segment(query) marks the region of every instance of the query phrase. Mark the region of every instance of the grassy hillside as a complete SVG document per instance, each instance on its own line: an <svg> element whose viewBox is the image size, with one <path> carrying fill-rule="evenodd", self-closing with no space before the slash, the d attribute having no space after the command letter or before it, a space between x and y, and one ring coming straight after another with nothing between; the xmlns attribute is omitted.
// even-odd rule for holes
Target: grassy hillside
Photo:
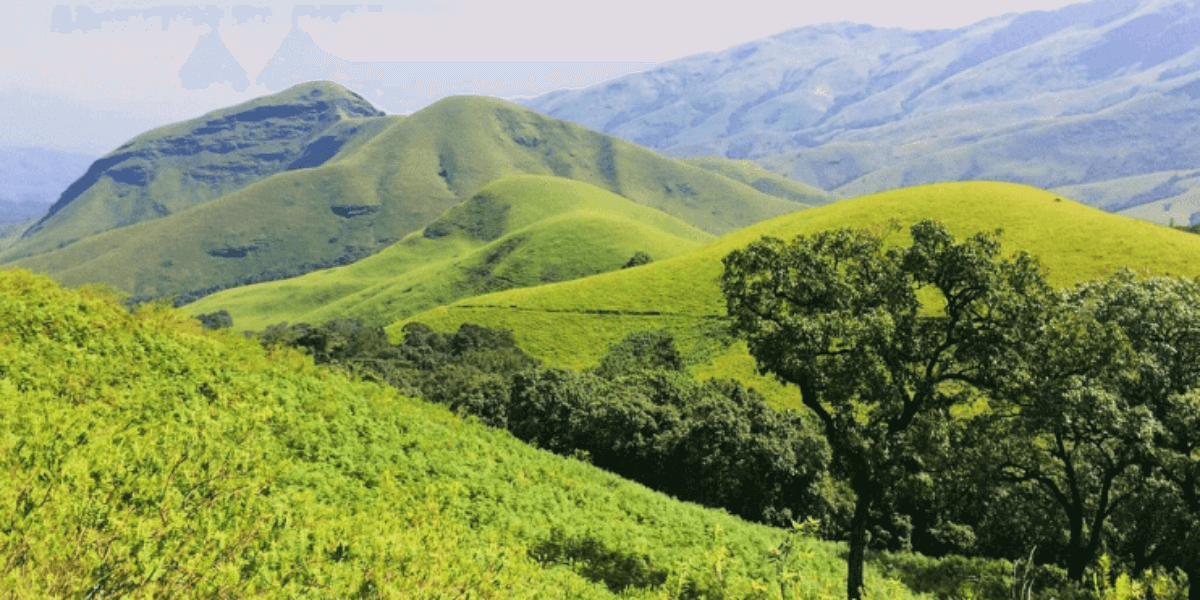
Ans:
<svg viewBox="0 0 1200 600"><path fill-rule="evenodd" d="M236 334L206 332L176 311L150 307L133 316L100 291L63 289L45 278L14 270L0 272L0 523L0 587L12 597L475 598L619 598L776 597L778 570L768 558L785 533L670 499L584 463L531 448L505 433L453 416L448 410L314 366L309 358L291 351L268 352ZM838 596L844 568L837 545L801 538L785 569L799 575L788 598ZM905 588L870 573L870 598L912 598Z"/></svg>
<svg viewBox="0 0 1200 600"><path fill-rule="evenodd" d="M814 205L826 204L841 198L829 192L770 172L757 163L747 160L739 160L711 157L693 157L681 159L686 163L720 174L748 185L764 193L789 200Z"/></svg>
<svg viewBox="0 0 1200 600"><path fill-rule="evenodd" d="M662 212L638 204L587 183L548 176L523 176L505 177L485 187L470 200L451 209L428 226L375 255L355 263L294 278L231 289L206 297L186 308L191 315L228 309L238 329L258 330L280 321L320 323L336 316L360 317L371 323L384 324L462 298L504 289L573 279L620 268L639 250L661 260L693 250L714 237Z"/></svg>
<svg viewBox="0 0 1200 600"><path fill-rule="evenodd" d="M326 157L352 138L368 138L380 131L385 115L360 96L336 83L317 81L294 86L281 92L145 132L92 163L85 174L66 188L47 214L23 235L20 241L0 254L0 262L64 247L95 234L139 222L166 217L211 200L287 169L318 165L317 154Z"/></svg>
<svg viewBox="0 0 1200 600"><path fill-rule="evenodd" d="M1001 245L1008 253L1020 248L1040 256L1053 284L1064 285L1101 276L1126 265L1153 274L1200 276L1200 237L1091 208L1034 188L1007 183L971 182L921 186L857 198L767 221L720 238L694 252L637 269L604 274L575 281L479 296L411 317L441 330L451 330L463 321L513 329L521 346L551 364L580 368L594 365L606 347L633 330L667 328L675 332L689 353L697 375L734 377L755 383L779 405L799 407L796 395L754 374L754 365L744 346L724 335L724 302L717 283L724 255L765 235L789 239L797 235L844 226L883 228L893 217L903 225L927 218L941 219L958 237L1002 227ZM897 244L906 243L907 230L893 235ZM389 327L390 334L397 335L402 322Z"/></svg>
<svg viewBox="0 0 1200 600"><path fill-rule="evenodd" d="M138 296L178 294L190 299L236 285L288 277L358 260L418 230L497 179L523 174L555 176L584 182L668 214L711 234L723 233L808 206L765 194L739 181L659 155L631 144L500 101L482 97L451 97L405 118L386 118L390 124L368 140L346 145L334 158L317 167L286 171L185 211L86 238L60 250L18 261L17 265L48 274L68 285L100 280Z"/></svg>

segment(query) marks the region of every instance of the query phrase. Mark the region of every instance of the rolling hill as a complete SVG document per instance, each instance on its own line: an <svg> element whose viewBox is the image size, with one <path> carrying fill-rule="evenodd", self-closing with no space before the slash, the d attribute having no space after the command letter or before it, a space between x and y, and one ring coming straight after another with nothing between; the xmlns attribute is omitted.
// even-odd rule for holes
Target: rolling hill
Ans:
<svg viewBox="0 0 1200 600"><path fill-rule="evenodd" d="M496 99L452 96L408 117L366 118L362 126L349 121L334 126L379 130L369 137L355 136L315 167L286 170L186 210L87 237L64 248L12 262L72 285L100 280L142 298L173 295L183 302L229 287L296 276L312 270L350 263L372 254L424 226L497 179L520 174L549 175L585 182L643 205L666 213L709 233L720 234L809 205L766 193L714 172L669 159L634 145ZM49 235L48 225L58 219L65 229L84 227L90 221L82 208L51 216L42 231L24 234L32 242ZM27 246L10 250L9 258L29 252ZM112 186L111 176L100 175L97 185ZM824 201L824 193L811 196Z"/></svg>
<svg viewBox="0 0 1200 600"><path fill-rule="evenodd" d="M836 596L843 584L842 545L800 537L788 565L770 559L787 532L741 521L726 513L676 501L587 464L530 447L505 432L457 417L444 408L313 365L311 358L290 350L265 351L253 340L222 332L207 332L177 311L152 308L134 314L96 289L69 290L19 269L0 271L0 518L6 525L0 540L0 587L21 598L88 596L288 598L683 598L744 597L778 588L782 569L801 573L789 585L799 597ZM868 570L869 599L912 598L916 595Z"/></svg>
<svg viewBox="0 0 1200 600"><path fill-rule="evenodd" d="M799 407L797 398L774 382L757 376L744 344L730 338L725 329L725 306L717 283L724 255L765 235L789 239L799 234L846 226L883 228L893 218L904 225L926 218L941 219L958 237L1002 227L1001 245L1007 253L1021 248L1039 256L1053 284L1063 286L1105 275L1124 265L1151 274L1200 276L1200 236L1104 212L1060 197L1053 193L1017 184L990 182L962 182L920 186L852 199L763 222L720 238L693 252L645 266L572 281L478 296L424 312L388 327L389 334L396 336L405 321L420 321L440 330L455 329L462 321L511 329L523 348L549 364L577 368L593 367L607 347L632 331L665 328L675 333L698 376L735 377L755 384L778 405ZM907 236L907 230L894 236L898 244Z"/></svg>
<svg viewBox="0 0 1200 600"><path fill-rule="evenodd" d="M0 262L61 248L92 235L139 222L162 218L201 204L284 170L317 166L352 136L368 137L379 130L384 114L358 95L330 82L313 82L195 118L146 132L92 163L85 174L65 188L48 213L22 234L22 239L0 254Z"/></svg>
<svg viewBox="0 0 1200 600"><path fill-rule="evenodd" d="M1200 158L1200 7L1182 0L1095 0L1054 10L1007 14L954 30L916 31L842 23L806 26L720 51L686 57L582 89L553 92L522 102L555 117L571 120L675 156L713 156L754 160L774 172L848 197L925 183L960 180L1004 180L1069 194L1094 206L1158 222L1186 224L1200 217L1195 174ZM1130 188L1128 178L1153 175L1155 181ZM1076 194L1077 186L1088 186L1089 194ZM1133 211L1134 203L1156 205Z"/></svg>
<svg viewBox="0 0 1200 600"><path fill-rule="evenodd" d="M552 176L521 175L499 179L483 188L469 200L450 209L437 220L377 254L349 265L312 273L296 278L229 289L206 297L186 307L191 315L228 309L238 330L259 330L275 322L321 323L336 316L357 317L369 323L386 324L423 310L487 292L573 279L620 268L638 251L659 260L691 251L715 237L664 213L586 183Z"/></svg>

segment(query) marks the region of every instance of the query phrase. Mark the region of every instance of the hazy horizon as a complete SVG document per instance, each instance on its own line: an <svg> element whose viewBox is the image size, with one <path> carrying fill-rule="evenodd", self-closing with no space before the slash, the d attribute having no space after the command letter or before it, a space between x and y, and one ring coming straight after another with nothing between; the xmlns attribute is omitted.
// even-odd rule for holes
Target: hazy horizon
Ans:
<svg viewBox="0 0 1200 600"><path fill-rule="evenodd" d="M0 146L42 148L100 156L146 130L259 97L306 79L331 79L355 90L389 113L408 113L450 94L473 93L509 98L526 97L564 88L582 87L697 53L720 50L805 25L842 21L912 29L955 28L1002 14L1067 5L1066 1L1010 3L1004 9L925 1L900 8L874 0L857 0L812 7L779 7L761 0L745 0L735 13L694 3L615 1L600 5L569 7L543 0L522 0L502 6L477 0L394 0L369 4L305 5L269 1L250 4L221 3L198 6L166 6L154 1L126 0L73 5L33 2L7 8L0 30Z"/></svg>

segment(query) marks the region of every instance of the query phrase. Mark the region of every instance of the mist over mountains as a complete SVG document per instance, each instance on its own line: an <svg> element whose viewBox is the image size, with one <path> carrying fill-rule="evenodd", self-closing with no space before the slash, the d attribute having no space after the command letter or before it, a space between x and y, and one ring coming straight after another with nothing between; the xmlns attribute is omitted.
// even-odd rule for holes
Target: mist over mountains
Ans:
<svg viewBox="0 0 1200 600"><path fill-rule="evenodd" d="M553 92L523 102L532 108L625 138L673 156L717 156L754 160L781 174L848 196L936 181L986 179L1018 182L1058 191L1095 206L1154 221L1195 222L1200 216L1200 135L1200 10L1193 3L1158 0L1100 0L1056 10L1006 15L955 30L911 31L842 23L803 27L721 51L687 57L584 89Z"/></svg>
<svg viewBox="0 0 1200 600"><path fill-rule="evenodd" d="M67 186L85 172L95 158L88 155L62 152L39 148L17 147L0 147L0 224L23 222L44 214Z"/></svg>

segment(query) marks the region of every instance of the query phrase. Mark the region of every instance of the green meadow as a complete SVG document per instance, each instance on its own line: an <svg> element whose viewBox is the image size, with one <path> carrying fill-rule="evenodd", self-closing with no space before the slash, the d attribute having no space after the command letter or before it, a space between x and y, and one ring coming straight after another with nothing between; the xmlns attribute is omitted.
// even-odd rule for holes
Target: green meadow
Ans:
<svg viewBox="0 0 1200 600"><path fill-rule="evenodd" d="M692 361L691 370L700 377L733 377L756 385L780 407L800 408L795 394L758 375L743 344L723 335L724 303L717 282L724 254L767 235L789 240L796 235L847 226L884 229L893 218L903 226L928 217L941 220L958 237L1002 228L1001 244L1006 253L1021 249L1040 257L1053 285L1064 286L1106 275L1124 266L1149 274L1200 276L1200 267L1193 258L1200 253L1200 237L1158 225L1099 211L1036 188L1007 183L969 182L925 185L857 198L772 219L721 237L697 250L677 258L579 280L478 296L420 313L388 327L394 337L404 322L417 321L448 332L465 321L514 330L521 347L549 364L579 369L594 366L607 346L633 331L665 328L674 332ZM896 244L907 243L906 228L892 235Z"/></svg>
<svg viewBox="0 0 1200 600"><path fill-rule="evenodd" d="M258 330L279 321L320 323L337 316L352 316L383 325L427 309L496 290L567 280L619 269L638 251L662 260L694 250L714 236L665 213L646 207L587 183L557 177L524 175L504 178L490 184L425 227L375 255L346 266L315 272L297 278L230 289L201 299L185 308L192 315L228 309L239 329Z"/></svg>

